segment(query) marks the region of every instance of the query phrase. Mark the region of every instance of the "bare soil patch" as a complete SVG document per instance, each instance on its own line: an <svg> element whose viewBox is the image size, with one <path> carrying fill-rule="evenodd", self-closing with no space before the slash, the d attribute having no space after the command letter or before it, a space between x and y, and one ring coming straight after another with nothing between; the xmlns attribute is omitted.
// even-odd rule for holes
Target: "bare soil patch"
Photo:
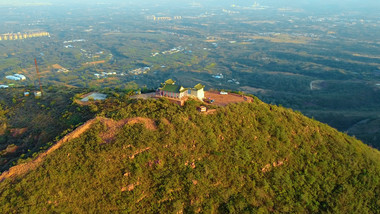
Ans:
<svg viewBox="0 0 380 214"><path fill-rule="evenodd" d="M62 69L63 67L61 65L57 64L53 64L52 67L54 69Z"/></svg>
<svg viewBox="0 0 380 214"><path fill-rule="evenodd" d="M205 112L202 112L202 114L209 115L214 114L218 111L215 109L209 109Z"/></svg>
<svg viewBox="0 0 380 214"><path fill-rule="evenodd" d="M12 128L14 129L10 129L10 132L13 137L16 137L21 135L25 133L28 129L29 128Z"/></svg>
<svg viewBox="0 0 380 214"><path fill-rule="evenodd" d="M138 123L144 124L145 128L151 130L156 130L157 128L154 120L147 118L138 117L134 118L128 118L123 120L117 121L111 119L105 118L99 118L99 119L106 127L106 131L100 134L100 137L107 143L112 141L120 128L122 128L125 124L132 125Z"/></svg>
<svg viewBox="0 0 380 214"><path fill-rule="evenodd" d="M254 101L253 100L253 98L242 95L231 93L224 95L222 95L218 92L205 91L205 98L208 99L208 98L215 101L212 104L220 106L225 106L231 103L250 102Z"/></svg>
<svg viewBox="0 0 380 214"><path fill-rule="evenodd" d="M86 66L92 65L101 64L105 63L105 60L103 60L99 61L87 62L81 65Z"/></svg>
<svg viewBox="0 0 380 214"><path fill-rule="evenodd" d="M256 88L248 86L244 86L242 87L239 88L244 92L251 93L253 94L256 93L265 93L269 91L269 90L262 89L260 88Z"/></svg>

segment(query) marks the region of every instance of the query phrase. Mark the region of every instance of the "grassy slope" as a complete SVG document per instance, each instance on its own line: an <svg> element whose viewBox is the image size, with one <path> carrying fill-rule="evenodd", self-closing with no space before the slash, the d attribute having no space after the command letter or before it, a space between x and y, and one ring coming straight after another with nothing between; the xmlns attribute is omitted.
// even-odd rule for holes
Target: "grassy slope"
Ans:
<svg viewBox="0 0 380 214"><path fill-rule="evenodd" d="M7 110L6 121L8 129L0 137L0 171L6 170L16 162L26 158L34 156L39 152L44 150L50 146L56 137L64 131L73 128L79 124L93 117L93 115L86 106L82 107L74 103L71 99L76 93L80 93L84 91L83 89L74 89L55 87L45 88L44 98L39 99L35 99L33 95L24 98L23 93L27 88L16 88L4 89L0 91L0 104ZM14 146L18 149L13 152L5 152L9 146ZM15 135L13 130L17 130L25 128L25 131Z"/></svg>
<svg viewBox="0 0 380 214"><path fill-rule="evenodd" d="M102 133L107 132L106 125L99 123L80 137L66 144L48 157L43 165L23 178L12 182L8 180L0 184L0 207L5 213L62 212L87 213L96 211L101 213L118 212L150 213L155 212L227 212L311 212L326 211L347 213L360 212L378 212L380 208L380 152L372 149L360 142L325 125L283 108L267 105L256 99L254 103L235 104L218 110L216 114L206 116L195 112L196 101L182 108L164 101L149 101L111 102L101 107L105 115L117 119L135 116L149 117L157 121L157 130L148 130L142 124L127 125L119 130L111 142L103 144ZM135 153L147 149L139 154Z"/></svg>

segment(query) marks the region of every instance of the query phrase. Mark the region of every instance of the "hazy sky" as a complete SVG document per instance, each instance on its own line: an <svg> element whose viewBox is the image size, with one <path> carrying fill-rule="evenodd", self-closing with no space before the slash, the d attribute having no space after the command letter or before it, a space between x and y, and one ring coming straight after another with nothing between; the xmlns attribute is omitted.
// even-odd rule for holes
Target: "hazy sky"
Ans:
<svg viewBox="0 0 380 214"><path fill-rule="evenodd" d="M255 1L262 5L267 5L273 7L286 7L284 6L294 7L305 8L303 7L311 8L330 7L335 8L346 9L367 8L376 9L380 11L380 0L0 0L0 5L4 6L15 5L44 5L48 4L53 5L59 5L66 4L64 5L77 4L86 4L90 5L101 4L106 4L139 5L143 6L148 5L155 5L159 4L166 5L184 5L194 3L200 3L204 6L229 6L233 4L245 6L252 5Z"/></svg>
<svg viewBox="0 0 380 214"><path fill-rule="evenodd" d="M274 5L277 4L335 4L340 5L355 4L371 4L379 2L379 0L0 0L0 4L9 4L22 3L26 4L45 3L59 4L62 3L70 4L77 3L86 3L90 4L99 3L123 3L127 2L136 3L175 3L179 2L184 3L189 3L196 2L203 3L226 4L252 4L256 2L263 4L265 3Z"/></svg>

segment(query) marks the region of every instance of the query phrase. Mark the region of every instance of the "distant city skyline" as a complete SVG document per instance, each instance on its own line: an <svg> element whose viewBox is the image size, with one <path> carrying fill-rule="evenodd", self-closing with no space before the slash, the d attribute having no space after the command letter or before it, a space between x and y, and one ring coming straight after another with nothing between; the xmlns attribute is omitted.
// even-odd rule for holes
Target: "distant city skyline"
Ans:
<svg viewBox="0 0 380 214"><path fill-rule="evenodd" d="M142 1L136 0L129 0L125 1L119 0L107 0L109 1L101 0L83 0L79 1L69 0L65 1L61 0L16 0L10 1L4 0L0 0L0 5L36 5L77 4L115 4L119 3L124 4L138 4L142 5L147 4L165 4L169 3L175 5L175 4L192 3L198 3L206 5L210 4L217 5L231 5L233 4L252 5L256 2L260 4L269 4L275 6L283 5L285 4L302 6L303 5L325 5L348 6L352 5L367 6L371 6L375 5L380 6L380 3L378 0L347 0L343 1L339 0L280 0L282 1L276 0L224 0L220 1L216 0L201 0L203 1L195 0L161 0L157 1L153 0L146 0ZM378 8L380 11L380 7Z"/></svg>

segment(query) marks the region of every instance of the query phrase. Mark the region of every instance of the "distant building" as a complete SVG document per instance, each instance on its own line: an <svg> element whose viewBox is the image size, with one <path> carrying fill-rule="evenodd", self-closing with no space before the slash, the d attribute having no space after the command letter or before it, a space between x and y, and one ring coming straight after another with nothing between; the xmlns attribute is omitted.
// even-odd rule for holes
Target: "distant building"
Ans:
<svg viewBox="0 0 380 214"><path fill-rule="evenodd" d="M145 67L141 68L135 69L131 71L128 72L135 75L144 74L146 74L149 70L150 72L150 67Z"/></svg>
<svg viewBox="0 0 380 214"><path fill-rule="evenodd" d="M19 77L21 81L22 80L26 80L26 77L24 75L20 74L14 74L15 77Z"/></svg>
<svg viewBox="0 0 380 214"><path fill-rule="evenodd" d="M24 75L20 74L13 74L15 75L10 75L6 76L6 79L18 81L22 81L27 79L26 78Z"/></svg>
<svg viewBox="0 0 380 214"><path fill-rule="evenodd" d="M207 110L208 109L204 106L200 106L198 109L199 112L206 112Z"/></svg>
<svg viewBox="0 0 380 214"><path fill-rule="evenodd" d="M8 88L10 86L6 85L0 85L0 88Z"/></svg>
<svg viewBox="0 0 380 214"><path fill-rule="evenodd" d="M65 73L69 72L69 70L65 68L61 68L57 70L57 74L58 73L62 72Z"/></svg>
<svg viewBox="0 0 380 214"><path fill-rule="evenodd" d="M118 73L114 72L103 72L102 71L101 76L106 76L115 75ZM96 74L95 76L97 76Z"/></svg>
<svg viewBox="0 0 380 214"><path fill-rule="evenodd" d="M21 79L12 75L9 75L5 77L6 79L19 81Z"/></svg>
<svg viewBox="0 0 380 214"><path fill-rule="evenodd" d="M20 40L35 37L40 37L49 36L50 38L50 34L47 32L42 32L28 33L24 33L22 35L19 31L18 33L4 34L0 35L0 41L4 40Z"/></svg>
<svg viewBox="0 0 380 214"><path fill-rule="evenodd" d="M198 100L203 100L204 96L204 87L206 86L199 84L196 85L192 88L184 88L183 86L177 85L174 83L176 82L171 79L169 79L162 84L162 87L157 90L157 95L171 98L176 99L181 99L187 97L194 97L200 99Z"/></svg>
<svg viewBox="0 0 380 214"><path fill-rule="evenodd" d="M219 73L221 74L212 75L213 78L219 79L223 79L224 78L223 74Z"/></svg>
<svg viewBox="0 0 380 214"><path fill-rule="evenodd" d="M35 91L34 94L35 97L41 97L42 96L42 92L40 91Z"/></svg>

